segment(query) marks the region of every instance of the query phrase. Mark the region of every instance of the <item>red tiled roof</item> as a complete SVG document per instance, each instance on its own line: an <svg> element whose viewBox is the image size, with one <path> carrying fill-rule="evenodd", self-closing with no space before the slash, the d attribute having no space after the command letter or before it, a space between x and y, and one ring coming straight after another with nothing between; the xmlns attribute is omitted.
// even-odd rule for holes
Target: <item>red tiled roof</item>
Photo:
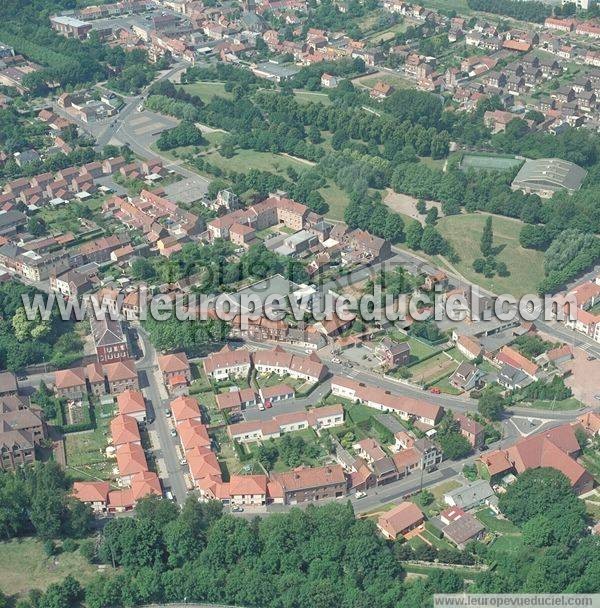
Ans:
<svg viewBox="0 0 600 608"><path fill-rule="evenodd" d="M380 516L377 523L387 531L396 535L409 528L410 528L423 521L424 516L420 509L413 503L409 502L403 502L388 512Z"/></svg>
<svg viewBox="0 0 600 608"><path fill-rule="evenodd" d="M73 493L74 497L83 502L107 502L110 487L108 482L75 482L73 485Z"/></svg>
<svg viewBox="0 0 600 608"><path fill-rule="evenodd" d="M497 357L498 361L505 364L511 365L511 366L521 370L531 377L535 377L539 370L539 367L534 363L525 357L515 349L509 346L504 346Z"/></svg>
<svg viewBox="0 0 600 608"><path fill-rule="evenodd" d="M119 415L111 420L110 427L113 445L116 447L129 443L141 441L140 435L137 423L133 417L125 415Z"/></svg>
<svg viewBox="0 0 600 608"><path fill-rule="evenodd" d="M85 385L85 372L83 367L78 367L74 368L70 368L65 370L59 370L55 372L55 385L57 389L65 389L79 387Z"/></svg>
<svg viewBox="0 0 600 608"><path fill-rule="evenodd" d="M134 363L132 359L122 359L122 360L106 364L104 366L105 373L109 382L112 382L126 380L137 379L137 372Z"/></svg>
<svg viewBox="0 0 600 608"><path fill-rule="evenodd" d="M120 414L125 415L134 415L134 414L146 411L144 398L141 392L136 390L129 390L129 389L118 395L117 402Z"/></svg>
<svg viewBox="0 0 600 608"><path fill-rule="evenodd" d="M180 353L169 354L159 357L158 362L160 368L162 372L175 372L188 371L190 368L186 353L184 352L178 352Z"/></svg>
<svg viewBox="0 0 600 608"><path fill-rule="evenodd" d="M267 475L232 475L230 478L230 486L229 488L231 496L248 495L266 495L267 491Z"/></svg>
<svg viewBox="0 0 600 608"><path fill-rule="evenodd" d="M173 400L170 405L175 421L178 423L188 419L199 419L201 415L198 403L196 399L190 396L180 396Z"/></svg>

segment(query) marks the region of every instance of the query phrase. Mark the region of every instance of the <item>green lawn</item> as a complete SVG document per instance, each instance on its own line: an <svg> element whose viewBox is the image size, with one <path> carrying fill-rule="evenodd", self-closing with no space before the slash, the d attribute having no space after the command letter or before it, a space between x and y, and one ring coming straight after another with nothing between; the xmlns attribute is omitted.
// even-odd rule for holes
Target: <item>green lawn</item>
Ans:
<svg viewBox="0 0 600 608"><path fill-rule="evenodd" d="M261 152L240 149L236 151L235 155L231 158L223 158L218 151L210 152L203 157L210 163L219 167L223 170L233 171L241 173L246 173L252 169L257 169L261 171L268 171L283 174L288 167L292 167L297 171L305 171L311 166L295 159L268 152Z"/></svg>
<svg viewBox="0 0 600 608"><path fill-rule="evenodd" d="M561 411L577 410L583 407L582 403L573 397L560 401L545 401L539 400L532 402L531 407L537 409L543 409ZM518 404L520 405L527 406L527 404Z"/></svg>
<svg viewBox="0 0 600 608"><path fill-rule="evenodd" d="M491 509L485 508L476 512L475 515L488 530L492 532L507 533L518 533L520 529L508 520L497 518Z"/></svg>
<svg viewBox="0 0 600 608"><path fill-rule="evenodd" d="M435 547L439 549L451 549L455 547L443 538L439 538L427 530L425 529L421 534L422 537L428 541Z"/></svg>
<svg viewBox="0 0 600 608"><path fill-rule="evenodd" d="M524 545L523 540L521 535L504 535L496 538L489 546L491 550L506 553L518 553L523 551Z"/></svg>
<svg viewBox="0 0 600 608"><path fill-rule="evenodd" d="M195 82L197 83L183 85L183 89L188 93L199 96L205 103L210 102L210 100L216 96L224 97L230 99L232 98L232 94L225 91L225 83L219 82Z"/></svg>
<svg viewBox="0 0 600 608"><path fill-rule="evenodd" d="M358 80L359 84L370 89L374 88L377 82L381 81L397 89L410 89L415 88L415 85L409 80L399 75L381 72L373 76Z"/></svg>
<svg viewBox="0 0 600 608"><path fill-rule="evenodd" d="M71 553L64 552L55 557L48 558L44 553L42 541L31 538L24 538L0 543L0 590L9 596L18 595L24 596L31 588L45 589L52 583L61 581L70 573L82 583L86 583L96 571L96 567L90 564L82 557L78 551Z"/></svg>
<svg viewBox="0 0 600 608"><path fill-rule="evenodd" d="M406 334L396 330L390 330L386 335L391 339L398 342L407 342L411 348L411 356L417 359L422 359L440 350L439 347L432 346L416 338L407 336Z"/></svg>
<svg viewBox="0 0 600 608"><path fill-rule="evenodd" d="M317 91L294 90L294 96L299 103L306 103L313 102L320 103L324 105L330 105L331 101L328 95L325 93Z"/></svg>
<svg viewBox="0 0 600 608"><path fill-rule="evenodd" d="M450 376L447 376L435 382L432 386L440 389L443 393L451 395L459 395L463 392L459 389L458 389L450 383Z"/></svg>
<svg viewBox="0 0 600 608"><path fill-rule="evenodd" d="M537 293L537 287L543 276L543 252L522 248L519 244L519 233L523 224L520 222L498 217L493 217L494 247L504 246L496 259L506 263L510 275L506 277L485 278L483 274L476 273L472 267L473 261L481 257L480 242L486 216L482 214L462 214L439 219L438 226L440 233L451 243L461 259L455 266L465 278L495 293L509 293L517 297L530 293Z"/></svg>
<svg viewBox="0 0 600 608"><path fill-rule="evenodd" d="M323 187L319 191L329 206L329 210L326 214L328 218L335 220L344 221L344 211L349 202L349 198L347 194L333 182L329 182L327 186Z"/></svg>
<svg viewBox="0 0 600 608"><path fill-rule="evenodd" d="M116 464L116 460L107 460L105 453L110 422L117 407L113 405L95 405L96 426L95 430L65 434L65 443L67 467L70 477L82 480L99 479L110 480L114 478L112 470Z"/></svg>

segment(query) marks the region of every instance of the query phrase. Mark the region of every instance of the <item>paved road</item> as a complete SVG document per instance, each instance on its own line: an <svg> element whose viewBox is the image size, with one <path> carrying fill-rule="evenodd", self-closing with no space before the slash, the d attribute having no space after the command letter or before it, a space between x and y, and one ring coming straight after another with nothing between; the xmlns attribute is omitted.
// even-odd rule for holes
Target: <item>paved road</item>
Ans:
<svg viewBox="0 0 600 608"><path fill-rule="evenodd" d="M184 478L184 470L180 463L176 448L179 443L178 437L172 437L168 418L165 414L165 408L168 401L157 364L157 353L143 329L137 328L144 355L135 365L142 379L143 392L149 405L150 418L154 420L146 426L151 434L156 433L161 447L155 454L157 459L162 461L159 473L161 477L165 488L169 488L175 498L180 505L184 504L187 494L187 490Z"/></svg>

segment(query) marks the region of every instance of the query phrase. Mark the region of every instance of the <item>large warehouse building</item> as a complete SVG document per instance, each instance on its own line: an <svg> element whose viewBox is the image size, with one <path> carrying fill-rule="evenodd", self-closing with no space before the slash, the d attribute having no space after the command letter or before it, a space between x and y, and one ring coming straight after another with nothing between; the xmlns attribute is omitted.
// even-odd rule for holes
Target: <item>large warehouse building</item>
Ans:
<svg viewBox="0 0 600 608"><path fill-rule="evenodd" d="M587 173L583 168L571 162L554 158L527 160L521 168L511 185L513 190L521 190L526 193L533 193L545 198L551 197L556 191L565 189L571 194L579 189Z"/></svg>

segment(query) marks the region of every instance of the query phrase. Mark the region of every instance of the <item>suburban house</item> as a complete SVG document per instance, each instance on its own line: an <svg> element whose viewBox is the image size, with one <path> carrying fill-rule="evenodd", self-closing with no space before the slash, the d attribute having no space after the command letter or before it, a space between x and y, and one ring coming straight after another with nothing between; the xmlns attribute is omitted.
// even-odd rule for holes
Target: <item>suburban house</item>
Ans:
<svg viewBox="0 0 600 608"><path fill-rule="evenodd" d="M120 321L111 319L110 317L104 316L96 318L92 315L90 316L91 330L99 363L107 363L123 359L130 357L127 340Z"/></svg>
<svg viewBox="0 0 600 608"><path fill-rule="evenodd" d="M251 364L251 360L250 353L244 349L233 350L229 345L225 345L222 350L210 354L204 359L203 364L204 370L208 377L216 381L223 380L233 377L247 378L250 372Z"/></svg>
<svg viewBox="0 0 600 608"><path fill-rule="evenodd" d="M444 526L442 529L444 536L456 545L459 549L463 549L468 542L474 540L478 540L485 534L485 527L477 518L459 507L449 507L440 513L440 520Z"/></svg>
<svg viewBox="0 0 600 608"><path fill-rule="evenodd" d="M256 394L252 388L230 390L223 393L216 394L215 398L217 407L220 411L224 411L232 413L241 411L249 407L256 406L257 402Z"/></svg>
<svg viewBox="0 0 600 608"><path fill-rule="evenodd" d="M325 465L327 466L309 468L300 467L288 472L271 474L271 482L269 486L269 493L274 503L287 504L295 504L329 498L338 498L346 495L347 489L347 481L342 467L338 465Z"/></svg>
<svg viewBox="0 0 600 608"><path fill-rule="evenodd" d="M467 510L484 503L495 494L494 493L488 481L484 480L477 480L464 486L448 492L444 495L444 502L451 507L459 507L464 510Z"/></svg>
<svg viewBox="0 0 600 608"><path fill-rule="evenodd" d="M526 470L542 467L552 467L562 472L569 480L574 491L579 495L593 489L593 478L587 470L576 460L581 450L572 425L565 424L542 433L536 434L522 439L509 448L488 453L479 457L491 477L500 476L513 472L519 474Z"/></svg>
<svg viewBox="0 0 600 608"><path fill-rule="evenodd" d="M341 405L337 404L303 411L284 413L276 416L269 420L244 421L227 427L227 433L232 440L242 443L249 443L271 438L277 438L285 433L297 431L309 428L317 429L339 426L344 423L344 411Z"/></svg>
<svg viewBox="0 0 600 608"><path fill-rule="evenodd" d="M177 391L186 386L191 380L191 369L185 352L178 352L178 353L163 355L158 358L158 363L165 385L172 391Z"/></svg>
<svg viewBox="0 0 600 608"><path fill-rule="evenodd" d="M482 379L486 373L470 363L461 362L454 373L450 376L449 380L452 386L464 392L472 390L480 387Z"/></svg>
<svg viewBox="0 0 600 608"><path fill-rule="evenodd" d="M0 397L0 470L14 470L21 465L30 463L35 460L35 449L46 436L47 428L41 411L31 407L27 398L12 394L7 394Z"/></svg>
<svg viewBox="0 0 600 608"><path fill-rule="evenodd" d="M402 502L391 510L383 514L378 518L377 525L378 528L385 538L394 540L399 536L403 536L412 530L419 527L424 523L425 517L421 511L414 503L408 502Z"/></svg>
<svg viewBox="0 0 600 608"><path fill-rule="evenodd" d="M83 367L77 367L64 370L59 370L55 372L55 390L58 397L72 399L80 399L87 395L87 388L85 370Z"/></svg>
<svg viewBox="0 0 600 608"><path fill-rule="evenodd" d="M479 448L483 446L485 438L484 427L478 422L462 414L457 413L453 416L458 422L460 427L460 431L463 436L467 438L472 447Z"/></svg>
<svg viewBox="0 0 600 608"><path fill-rule="evenodd" d="M178 424L187 420L195 420L201 423L201 414L197 400L195 398L188 396L179 396L171 402L170 407L175 423Z"/></svg>
<svg viewBox="0 0 600 608"><path fill-rule="evenodd" d="M304 379L309 382L318 382L322 380L327 373L327 369L321 362L316 353L312 353L306 357L289 353L277 345L274 349L258 351L253 354L252 359L254 367L259 374L269 374L273 373L282 376L288 375L294 378Z"/></svg>
<svg viewBox="0 0 600 608"><path fill-rule="evenodd" d="M402 342L398 343L394 342L388 338L384 338L375 350L375 354L381 359L383 367L387 370L393 370L401 366L404 366L408 364L410 360L411 352L410 344L407 342Z"/></svg>
<svg viewBox="0 0 600 608"><path fill-rule="evenodd" d="M336 376L331 380L331 390L333 395L362 403L369 407L383 411L389 411L397 413L403 419L413 419L430 426L435 426L442 416L443 408L431 403L403 396L394 395L387 391L346 377Z"/></svg>
<svg viewBox="0 0 600 608"><path fill-rule="evenodd" d="M266 504L268 479L266 475L231 475L229 483L229 492L231 504L236 505L258 506Z"/></svg>
<svg viewBox="0 0 600 608"><path fill-rule="evenodd" d="M138 390L134 390L128 389L117 396L117 402L119 413L122 415L134 418L136 421L141 422L146 419L146 408L143 394Z"/></svg>
<svg viewBox="0 0 600 608"><path fill-rule="evenodd" d="M135 390L139 390L139 381L136 369L132 359L122 359L118 361L106 364L104 367L105 374L108 382L110 394L118 394L123 392L128 389Z"/></svg>

